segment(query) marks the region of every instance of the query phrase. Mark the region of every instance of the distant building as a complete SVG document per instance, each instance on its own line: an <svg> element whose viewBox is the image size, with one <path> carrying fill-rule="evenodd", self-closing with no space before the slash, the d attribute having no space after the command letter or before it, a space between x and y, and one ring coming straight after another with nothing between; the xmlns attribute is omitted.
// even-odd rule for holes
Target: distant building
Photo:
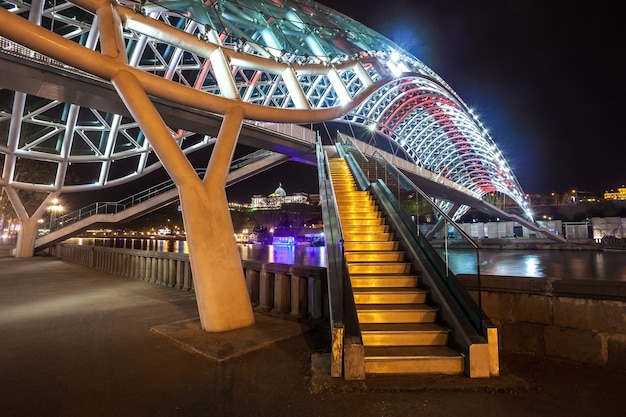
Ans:
<svg viewBox="0 0 626 417"><path fill-rule="evenodd" d="M309 204L309 197L307 193L295 193L292 195L288 195L280 183L277 189L272 193L266 196L260 195L252 195L250 208L257 210L279 209L284 204Z"/></svg>
<svg viewBox="0 0 626 417"><path fill-rule="evenodd" d="M618 192L605 192L604 195L604 199L609 200L626 200L626 187L621 187L623 188L618 188Z"/></svg>

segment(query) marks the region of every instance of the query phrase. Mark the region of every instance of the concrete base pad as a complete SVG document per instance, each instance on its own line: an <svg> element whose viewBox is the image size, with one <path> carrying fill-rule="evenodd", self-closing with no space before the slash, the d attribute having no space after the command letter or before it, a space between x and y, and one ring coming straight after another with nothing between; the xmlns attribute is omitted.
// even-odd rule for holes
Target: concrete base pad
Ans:
<svg viewBox="0 0 626 417"><path fill-rule="evenodd" d="M332 392L377 391L477 391L504 392L527 391L533 388L532 384L519 377L505 371L501 372L500 376L488 378L470 378L464 375L438 375L434 374L416 375L368 375L364 381L346 381L340 378L334 378L330 376L330 353L326 354L314 354L311 358L311 381L310 392L315 393Z"/></svg>
<svg viewBox="0 0 626 417"><path fill-rule="evenodd" d="M310 331L307 326L297 322L279 318L264 314L255 314L255 325L245 328L222 332L212 333L202 330L199 318L181 321L152 327L150 330L154 333L164 336L172 342L185 350L196 353L218 362L223 362L266 347L276 342L300 335Z"/></svg>

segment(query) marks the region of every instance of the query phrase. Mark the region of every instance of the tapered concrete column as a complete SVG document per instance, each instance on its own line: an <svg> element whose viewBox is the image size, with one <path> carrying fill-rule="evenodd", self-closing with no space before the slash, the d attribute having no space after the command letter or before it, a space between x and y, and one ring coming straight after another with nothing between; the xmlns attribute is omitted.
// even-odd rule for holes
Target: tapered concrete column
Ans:
<svg viewBox="0 0 626 417"><path fill-rule="evenodd" d="M200 180L184 154L173 139L168 128L136 78L128 72L121 71L113 77L112 82L127 107L152 145L161 162L178 188L189 251L194 284L202 328L206 331L215 332L247 327L254 324L254 316L246 286L225 191L227 177L244 116L242 108L235 104L226 113L214 147L204 180Z"/></svg>
<svg viewBox="0 0 626 417"><path fill-rule="evenodd" d="M254 325L254 317L246 285L225 190L227 177L243 119L243 112L241 108L235 107L225 115L201 188L197 181L186 181L179 185L179 192L190 255L191 265L203 329L210 331L222 331ZM191 175L195 176L194 172L190 171Z"/></svg>
<svg viewBox="0 0 626 417"><path fill-rule="evenodd" d="M25 257L33 257L34 253L35 241L37 236L38 224L37 219L33 218L27 219L20 219L21 223L21 228L19 233L17 239L14 255L16 258Z"/></svg>
<svg viewBox="0 0 626 417"><path fill-rule="evenodd" d="M45 211L52 199L58 197L58 193L53 193L49 194L32 216L29 216L16 190L12 187L6 185L5 191L21 223L21 229L18 236L14 253L14 257L30 257L34 256L35 241L37 236L38 224L38 220L41 219Z"/></svg>

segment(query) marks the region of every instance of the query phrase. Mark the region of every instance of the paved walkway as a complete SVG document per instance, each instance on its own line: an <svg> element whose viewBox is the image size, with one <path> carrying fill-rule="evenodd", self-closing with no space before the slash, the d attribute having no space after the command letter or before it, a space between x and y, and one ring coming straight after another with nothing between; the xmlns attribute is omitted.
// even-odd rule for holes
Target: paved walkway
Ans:
<svg viewBox="0 0 626 417"><path fill-rule="evenodd" d="M266 315L257 315L258 323L254 328L212 335L199 331L194 294L104 273L51 257L20 259L0 257L0 416L299 416L525 416L620 416L624 414L623 390L626 385L626 373L523 355L506 354L501 357L502 377L486 380L432 376L368 378L364 383L346 383L327 377L328 335L320 329Z"/></svg>

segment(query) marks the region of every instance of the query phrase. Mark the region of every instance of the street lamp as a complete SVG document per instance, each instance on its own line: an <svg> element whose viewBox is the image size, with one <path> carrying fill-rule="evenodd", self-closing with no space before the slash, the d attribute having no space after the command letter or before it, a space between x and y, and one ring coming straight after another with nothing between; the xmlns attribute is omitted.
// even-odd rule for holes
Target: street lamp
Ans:
<svg viewBox="0 0 626 417"><path fill-rule="evenodd" d="M54 222L56 216L62 213L64 209L58 198L54 198L51 202L52 204L46 209L51 213L50 218L50 231L52 231Z"/></svg>

